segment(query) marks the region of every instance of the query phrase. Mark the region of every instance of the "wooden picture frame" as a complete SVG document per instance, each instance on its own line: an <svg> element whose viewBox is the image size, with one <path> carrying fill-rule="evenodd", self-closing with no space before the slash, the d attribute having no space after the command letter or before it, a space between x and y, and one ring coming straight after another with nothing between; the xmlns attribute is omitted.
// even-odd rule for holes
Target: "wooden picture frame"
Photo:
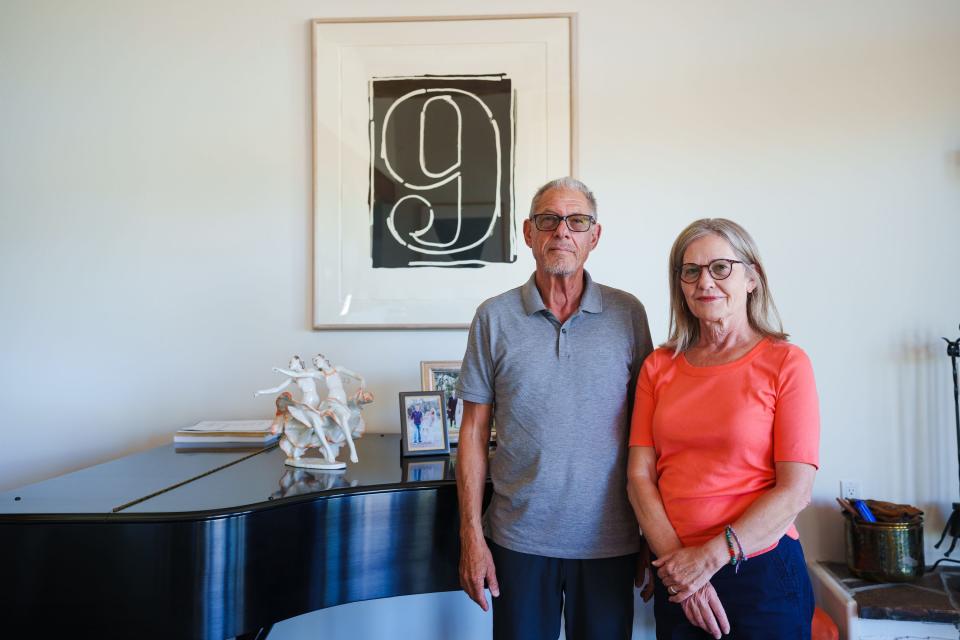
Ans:
<svg viewBox="0 0 960 640"><path fill-rule="evenodd" d="M449 437L451 446L456 446L459 441L460 422L462 418L463 404L455 395L455 387L461 367L461 361L421 361L421 389L425 391L441 391L444 396L443 407L446 413Z"/></svg>
<svg viewBox="0 0 960 640"><path fill-rule="evenodd" d="M461 399L456 399L456 404L451 406L450 399L453 394L454 398L455 385L462 365L462 361L421 361L421 379L422 389L426 391L442 391L444 395L444 406L447 411L448 430L451 447L458 447L459 440L460 424L462 419L463 403ZM496 428L491 415L491 429L489 441L491 446L496 446Z"/></svg>

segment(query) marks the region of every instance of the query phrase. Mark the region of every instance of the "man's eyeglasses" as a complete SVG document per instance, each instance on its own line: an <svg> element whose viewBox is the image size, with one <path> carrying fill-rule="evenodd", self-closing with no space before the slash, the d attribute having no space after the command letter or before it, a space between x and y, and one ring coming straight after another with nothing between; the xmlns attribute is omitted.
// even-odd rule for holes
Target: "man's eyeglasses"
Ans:
<svg viewBox="0 0 960 640"><path fill-rule="evenodd" d="M589 230L596 221L594 217L586 214L574 214L566 216L562 216L555 214L544 213L532 215L531 218L539 231L553 231L557 229L561 221L565 222L569 230L573 232L584 232Z"/></svg>
<svg viewBox="0 0 960 640"><path fill-rule="evenodd" d="M727 259L715 259L704 265L689 263L685 263L677 270L682 281L689 284L693 284L699 281L703 268L707 268L710 275L714 280L723 280L729 277L732 272L734 264L743 264L742 261Z"/></svg>

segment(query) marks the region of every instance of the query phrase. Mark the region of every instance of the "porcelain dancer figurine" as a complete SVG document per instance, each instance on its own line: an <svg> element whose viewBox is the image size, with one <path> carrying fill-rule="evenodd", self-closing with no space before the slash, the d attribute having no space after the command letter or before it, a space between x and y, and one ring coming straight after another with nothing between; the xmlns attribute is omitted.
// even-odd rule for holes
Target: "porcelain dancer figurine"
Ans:
<svg viewBox="0 0 960 640"><path fill-rule="evenodd" d="M346 468L346 463L337 461L340 445L331 443L326 437L323 427L324 416L314 409L302 403L296 402L289 392L283 392L276 400L276 416L270 433L281 433L279 445L288 456L285 462L288 466L330 470ZM307 450L312 448L319 448L323 457L303 457Z"/></svg>
<svg viewBox="0 0 960 640"><path fill-rule="evenodd" d="M289 372L276 367L272 368L274 372L286 373L289 377L282 383L276 387L255 392L254 397L262 395L283 392L292 382L296 382L301 392L301 402L311 408L316 409L320 403L320 399L317 388L316 382L313 378L298 376L306 370L300 357L295 355L290 359L289 366Z"/></svg>
<svg viewBox="0 0 960 640"><path fill-rule="evenodd" d="M273 368L274 371L288 376L288 380L274 388L256 392L257 395L282 391L294 380L302 391L302 402L295 401L289 392L284 392L276 399L277 411L273 431L283 433L280 445L289 456L285 463L290 466L323 469L343 469L346 463L335 461L342 443L348 444L351 462L358 462L354 439L362 436L365 426L361 411L362 405L372 402L372 394L366 391L364 378L347 368L334 366L324 355L317 355L313 360L316 370L306 370L300 358L295 355L291 360L289 369ZM361 387L353 397L347 398L341 375L358 381ZM318 447L324 458L303 458L306 449ZM321 401L317 389L317 380L323 380L327 388L327 397Z"/></svg>
<svg viewBox="0 0 960 640"><path fill-rule="evenodd" d="M350 450L352 462L357 463L357 457L353 439L361 437L366 428L360 410L363 405L372 402L372 394L366 391L364 378L358 374L341 366L334 366L323 354L318 354L312 359L317 372L309 372L316 377L322 376L328 391L327 398L320 404L319 411L329 416L336 427L329 425L328 429L334 433L327 433L331 441L340 444L346 442ZM341 375L351 378L359 382L359 390L348 402Z"/></svg>

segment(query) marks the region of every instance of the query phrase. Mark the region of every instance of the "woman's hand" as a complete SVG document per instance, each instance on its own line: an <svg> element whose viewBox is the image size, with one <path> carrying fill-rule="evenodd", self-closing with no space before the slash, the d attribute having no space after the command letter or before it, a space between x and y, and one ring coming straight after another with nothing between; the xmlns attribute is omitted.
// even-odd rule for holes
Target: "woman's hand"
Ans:
<svg viewBox="0 0 960 640"><path fill-rule="evenodd" d="M700 546L683 547L660 557L652 563L657 569L657 575L667 588L671 602L683 602L708 583L709 579L723 566L727 551L723 548L717 550L716 538Z"/></svg>
<svg viewBox="0 0 960 640"><path fill-rule="evenodd" d="M691 624L709 633L717 640L721 639L721 634L725 635L730 633L730 626L724 609L711 583L708 582L681 603L681 608Z"/></svg>

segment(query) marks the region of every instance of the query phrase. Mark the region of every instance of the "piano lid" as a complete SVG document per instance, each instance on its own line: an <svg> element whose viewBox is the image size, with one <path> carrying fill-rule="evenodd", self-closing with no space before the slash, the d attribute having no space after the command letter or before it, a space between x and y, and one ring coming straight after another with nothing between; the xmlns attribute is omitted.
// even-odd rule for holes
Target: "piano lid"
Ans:
<svg viewBox="0 0 960 640"><path fill-rule="evenodd" d="M0 494L0 520L9 521L11 516L37 514L87 514L110 518L136 515L211 512L266 506L329 492L340 494L410 488L414 485L454 484L454 456L432 458L414 457L401 460L399 435L367 434L357 441L359 462L339 471L296 469L283 464L286 454L276 446L260 452L177 452L170 444Z"/></svg>

